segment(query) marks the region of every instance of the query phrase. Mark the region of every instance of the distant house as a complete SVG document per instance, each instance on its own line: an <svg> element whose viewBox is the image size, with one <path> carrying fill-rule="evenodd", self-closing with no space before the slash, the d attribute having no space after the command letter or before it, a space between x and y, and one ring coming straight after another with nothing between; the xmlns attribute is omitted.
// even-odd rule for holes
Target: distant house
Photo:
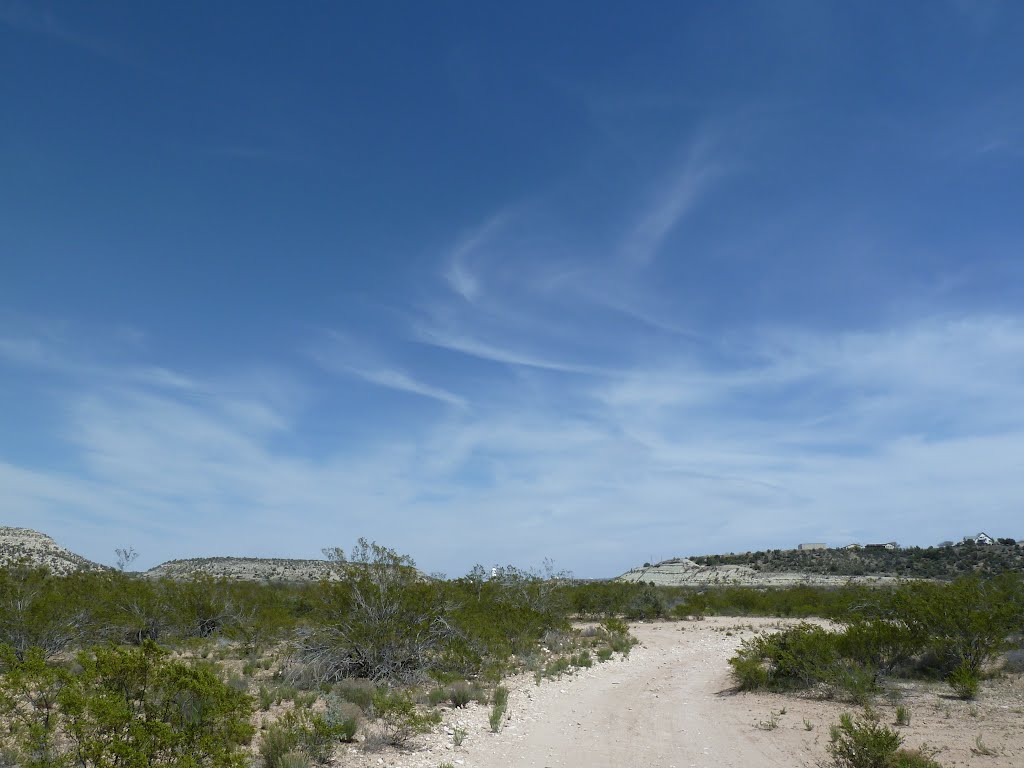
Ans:
<svg viewBox="0 0 1024 768"><path fill-rule="evenodd" d="M981 545L991 545L997 543L994 538L983 532L979 532L973 536L966 536L962 539L962 543L966 543L970 542Z"/></svg>
<svg viewBox="0 0 1024 768"><path fill-rule="evenodd" d="M801 551L824 550L828 548L826 543L802 543L797 545L797 550Z"/></svg>
<svg viewBox="0 0 1024 768"><path fill-rule="evenodd" d="M899 549L899 544L896 542L889 542L885 543L869 544L864 545L864 549L871 549L876 550L880 549L889 550L895 550Z"/></svg>
<svg viewBox="0 0 1024 768"><path fill-rule="evenodd" d="M851 543L841 548L847 550L858 550L862 549L862 545L858 543Z"/></svg>

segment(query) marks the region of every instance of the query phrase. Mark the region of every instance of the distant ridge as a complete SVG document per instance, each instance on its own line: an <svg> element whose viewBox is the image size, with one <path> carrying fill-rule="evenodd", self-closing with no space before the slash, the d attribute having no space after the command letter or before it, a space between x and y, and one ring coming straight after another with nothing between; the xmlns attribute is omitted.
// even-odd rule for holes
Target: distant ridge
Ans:
<svg viewBox="0 0 1024 768"><path fill-rule="evenodd" d="M621 581L651 583L668 586L706 586L723 585L756 587L833 586L848 584L881 585L907 579L949 580L972 574L995 575L1003 573L1024 573L1024 545L1004 538L1000 543L978 544L971 542L923 548L918 547L878 546L776 550L676 558L634 568L617 578Z"/></svg>
<svg viewBox="0 0 1024 768"><path fill-rule="evenodd" d="M209 557L171 560L154 567L144 574L150 578L188 579L199 575L248 581L301 582L338 579L338 575L329 561L312 559L263 558L247 557Z"/></svg>
<svg viewBox="0 0 1024 768"><path fill-rule="evenodd" d="M685 558L675 558L667 561L635 568L620 576L615 580L636 583L652 583L659 586L689 586L698 587L731 586L773 588L797 586L840 586L852 583L857 583L877 586L898 581L896 577L888 575L856 576L794 572L762 572L745 565L704 565Z"/></svg>
<svg viewBox="0 0 1024 768"><path fill-rule="evenodd" d="M6 566L24 563L37 567L45 567L55 574L64 575L78 571L107 570L108 567L93 562L57 544L49 535L27 528L0 526L0 565Z"/></svg>

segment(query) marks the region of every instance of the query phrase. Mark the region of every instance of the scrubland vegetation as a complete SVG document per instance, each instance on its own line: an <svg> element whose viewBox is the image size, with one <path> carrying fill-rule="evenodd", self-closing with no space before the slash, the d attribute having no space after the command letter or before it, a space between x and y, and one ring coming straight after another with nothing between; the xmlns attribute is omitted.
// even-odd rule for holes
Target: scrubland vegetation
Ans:
<svg viewBox="0 0 1024 768"><path fill-rule="evenodd" d="M968 699L975 697L981 677L993 671L993 664L1019 640L1024 627L1024 584L1018 576L1005 575L991 579L968 577L946 584L927 582L908 583L897 588L863 595L863 602L852 603L831 617L843 623L833 630L805 622L778 632L762 634L743 642L737 655L730 660L736 679L742 689L797 690L815 689L826 695L847 695L859 703L866 703L887 677L919 677L946 680L956 695Z"/></svg>
<svg viewBox="0 0 1024 768"><path fill-rule="evenodd" d="M449 580L424 578L409 558L362 540L351 552L330 551L335 579L293 584L244 582L198 576L187 580L153 579L114 571L82 572L60 577L28 566L0 569L0 762L25 766L107 766L122 765L243 766L253 760L267 768L295 768L328 761L340 743L357 743L366 749L408 744L439 723L441 709L458 709L475 702L490 709L490 728L499 732L508 707L508 690L501 682L514 672L531 672L538 683L628 655L632 644L626 620L700 619L707 615L821 617L832 623L807 622L745 640L730 663L739 688L747 690L800 691L868 705L891 678L943 679L957 696L971 698L1024 631L1024 586L1017 576L963 578L950 583L916 582L894 588L687 589L615 582L577 583L563 575L504 568L489 578L479 566L465 577ZM929 755L905 751L885 727L862 717L836 725L830 749L836 765L934 765ZM888 750L890 762L857 763L849 756L865 754L861 738Z"/></svg>
<svg viewBox="0 0 1024 768"><path fill-rule="evenodd" d="M425 579L409 558L363 540L350 552L330 551L336 579L304 584L265 584L200 577L184 580L154 579L112 571L78 572L63 577L27 566L0 568L0 707L2 760L23 766L98 766L129 765L232 766L245 764L251 749L267 768L325 762L337 744L358 739L366 748L405 744L438 722L437 706L460 707L475 699L493 706L493 730L499 729L509 693L499 683L510 672L527 670L554 677L593 663L591 651L603 659L628 651L631 644L625 623L612 620L581 633L570 628L572 583L556 573L536 574L508 567L488 579L479 567L462 579Z"/></svg>
<svg viewBox="0 0 1024 768"><path fill-rule="evenodd" d="M786 550L772 550L746 553L697 556L689 558L695 563L706 566L725 565L746 565L756 570L772 573L792 572L837 576L892 576L911 578L951 580L964 575L995 575L1024 568L1024 548L1011 539L1000 539L996 544L987 545L970 542L940 547L909 547L890 550L878 547L856 549Z"/></svg>

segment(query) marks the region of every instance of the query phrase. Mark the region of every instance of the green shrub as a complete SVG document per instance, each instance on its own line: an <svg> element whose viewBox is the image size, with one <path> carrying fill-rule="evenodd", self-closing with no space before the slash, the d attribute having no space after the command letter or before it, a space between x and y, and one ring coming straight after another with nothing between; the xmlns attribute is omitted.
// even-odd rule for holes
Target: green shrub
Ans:
<svg viewBox="0 0 1024 768"><path fill-rule="evenodd" d="M569 659L565 657L558 657L547 664L544 669L543 674L547 677L557 677L569 671L571 665Z"/></svg>
<svg viewBox="0 0 1024 768"><path fill-rule="evenodd" d="M261 686L258 693L259 707L261 711L268 711L275 702L275 696L274 692L264 686Z"/></svg>
<svg viewBox="0 0 1024 768"><path fill-rule="evenodd" d="M896 706L895 720L895 724L901 726L909 726L911 721L911 714L909 709L903 705Z"/></svg>
<svg viewBox="0 0 1024 768"><path fill-rule="evenodd" d="M338 739L345 743L353 742L363 717L363 710L357 705L351 702L345 701L332 694L327 697L324 717L327 722L335 731Z"/></svg>
<svg viewBox="0 0 1024 768"><path fill-rule="evenodd" d="M913 636L921 638L939 662L941 671L948 674L962 667L977 676L985 665L992 662L1009 647L1011 634L1021 630L1021 614L1024 609L1024 591L1019 574L1005 574L991 579L976 577L962 578L950 584L919 582L903 586L893 594L891 609L906 624Z"/></svg>
<svg viewBox="0 0 1024 768"><path fill-rule="evenodd" d="M460 655L460 636L446 616L448 607L442 590L421 578L412 559L361 538L348 556L339 548L324 550L340 579L336 581L324 581L316 586L313 620L307 632L297 639L294 646L296 662L289 671L291 675L308 675L315 684L336 682L348 677L362 677L373 681L416 682L454 656Z"/></svg>
<svg viewBox="0 0 1024 768"><path fill-rule="evenodd" d="M497 733L500 731L503 717L506 709L506 705L500 705L496 703L492 708L489 717L489 722L490 728L493 733Z"/></svg>
<svg viewBox="0 0 1024 768"><path fill-rule="evenodd" d="M584 650L572 657L571 661L572 665L581 668L590 668L593 664L592 658L589 652Z"/></svg>
<svg viewBox="0 0 1024 768"><path fill-rule="evenodd" d="M943 768L940 764L933 759L933 753L922 747L923 748L909 750L905 749L898 750L892 764L893 768Z"/></svg>
<svg viewBox="0 0 1024 768"><path fill-rule="evenodd" d="M836 664L835 668L825 673L825 681L830 691L844 694L846 699L862 706L870 704L879 689L877 682L877 673L875 669L866 667L856 661L845 660Z"/></svg>
<svg viewBox="0 0 1024 768"><path fill-rule="evenodd" d="M503 708L507 706L509 694L509 690L506 686L500 685L495 688L492 703Z"/></svg>
<svg viewBox="0 0 1024 768"><path fill-rule="evenodd" d="M10 725L0 737L6 747L34 757L30 765L60 766L72 761L82 768L107 768L115 758L124 765L184 765L215 768L241 768L246 762L241 747L252 738L250 698L222 682L214 670L173 660L151 640L136 648L101 648L78 654L76 666L70 670L46 665L43 651L30 649L20 661L11 647L2 651L4 673L0 682L0 713Z"/></svg>
<svg viewBox="0 0 1024 768"><path fill-rule="evenodd" d="M298 729L293 721L283 719L276 722L264 731L259 746L259 752L264 768L283 768L282 762L287 755L294 754L300 743L300 735Z"/></svg>
<svg viewBox="0 0 1024 768"><path fill-rule="evenodd" d="M972 700L976 698L979 690L979 679L977 674L967 663L963 663L952 671L947 677L947 682L953 690L957 697L966 700Z"/></svg>
<svg viewBox="0 0 1024 768"><path fill-rule="evenodd" d="M472 692L468 683L464 682L459 682L452 685L448 690L448 699L452 706L456 708L464 708L472 699Z"/></svg>
<svg viewBox="0 0 1024 768"><path fill-rule="evenodd" d="M365 713L372 709L377 686L368 680L355 678L346 678L335 684L333 688L333 693L342 700L358 705Z"/></svg>
<svg viewBox="0 0 1024 768"><path fill-rule="evenodd" d="M433 688L426 693L425 700L429 706L435 707L449 699L449 690L445 688Z"/></svg>
<svg viewBox="0 0 1024 768"><path fill-rule="evenodd" d="M613 650L607 647L603 647L597 650L597 655L598 661L602 663L610 660L613 654Z"/></svg>
<svg viewBox="0 0 1024 768"><path fill-rule="evenodd" d="M416 735L429 732L433 726L441 720L437 713L418 713L415 703L407 692L394 690L382 689L374 693L373 704L376 727L375 738L384 744L400 747L405 745Z"/></svg>
<svg viewBox="0 0 1024 768"><path fill-rule="evenodd" d="M868 717L861 717L855 721L847 712L841 716L837 730L832 731L834 738L826 747L836 768L889 768L895 765L896 756L902 743L902 736Z"/></svg>
<svg viewBox="0 0 1024 768"><path fill-rule="evenodd" d="M351 740L355 732L345 720L334 716L329 711L324 714L315 714L305 710L292 710L287 712L265 731L259 750L265 768L285 768L281 761L288 755L298 752L315 762L325 764L329 761L335 745L339 742Z"/></svg>
<svg viewBox="0 0 1024 768"><path fill-rule="evenodd" d="M610 617L605 619L601 622L601 626L608 635L629 635L629 625L623 620L616 617Z"/></svg>
<svg viewBox="0 0 1024 768"><path fill-rule="evenodd" d="M279 757L276 763L276 768L310 768L311 763L308 757L300 752L289 752Z"/></svg>

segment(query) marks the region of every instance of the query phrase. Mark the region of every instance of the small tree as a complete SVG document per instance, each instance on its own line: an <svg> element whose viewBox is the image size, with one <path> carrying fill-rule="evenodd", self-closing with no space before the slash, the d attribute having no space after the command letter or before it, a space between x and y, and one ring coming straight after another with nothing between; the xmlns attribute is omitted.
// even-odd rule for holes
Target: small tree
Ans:
<svg viewBox="0 0 1024 768"><path fill-rule="evenodd" d="M323 550L341 580L322 583L314 613L315 626L297 641L297 656L316 683L331 682L347 677L364 677L376 681L410 681L423 676L439 659L439 650L455 633L445 616L441 592L421 577L411 558L361 538L348 556L339 548Z"/></svg>
<svg viewBox="0 0 1024 768"><path fill-rule="evenodd" d="M139 557L139 553L134 550L134 548L130 546L126 548L115 548L116 562L118 570L123 572L130 565Z"/></svg>
<svg viewBox="0 0 1024 768"><path fill-rule="evenodd" d="M33 568L26 564L0 569L0 643L10 646L19 659L23 659L29 648L36 647L47 657L65 650L82 636L87 620L86 610L78 600L70 599L65 588L69 582L55 577L43 568Z"/></svg>

